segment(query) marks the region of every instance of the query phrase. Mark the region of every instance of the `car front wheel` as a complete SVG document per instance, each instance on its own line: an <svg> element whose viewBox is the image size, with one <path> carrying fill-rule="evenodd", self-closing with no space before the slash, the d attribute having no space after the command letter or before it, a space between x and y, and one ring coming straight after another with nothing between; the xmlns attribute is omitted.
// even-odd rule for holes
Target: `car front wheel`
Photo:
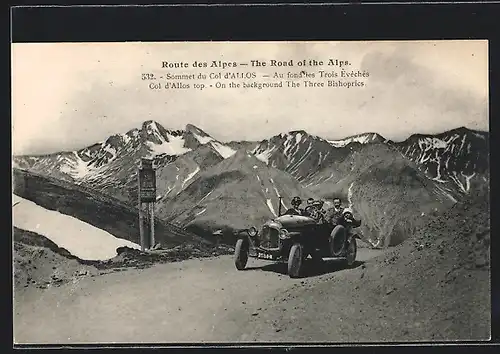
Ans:
<svg viewBox="0 0 500 354"><path fill-rule="evenodd" d="M238 270L242 270L245 269L248 259L249 252L248 241L243 239L238 239L235 246L235 255L234 253L235 260L235 265Z"/></svg>
<svg viewBox="0 0 500 354"><path fill-rule="evenodd" d="M296 243L292 245L289 253L288 262L288 274L291 278L295 278L300 277L302 272L303 260L303 249L302 244Z"/></svg>

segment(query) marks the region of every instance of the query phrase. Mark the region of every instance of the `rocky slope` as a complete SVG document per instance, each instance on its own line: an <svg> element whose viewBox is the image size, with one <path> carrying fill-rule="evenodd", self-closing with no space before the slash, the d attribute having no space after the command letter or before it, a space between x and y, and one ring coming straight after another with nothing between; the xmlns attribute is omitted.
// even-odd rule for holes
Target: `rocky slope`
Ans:
<svg viewBox="0 0 500 354"><path fill-rule="evenodd" d="M450 189L454 189L463 194L468 194L482 184L489 183L489 133L472 130L462 127L439 134L433 135L414 134L404 141L395 143L391 142L404 156L415 162L426 175L433 180Z"/></svg>
<svg viewBox="0 0 500 354"><path fill-rule="evenodd" d="M279 211L279 197L282 197L282 212L290 207L291 198L298 195L305 199L314 195L308 191L294 178L281 170L270 167L248 152L241 150L231 157L199 173L195 178L192 183L176 196L158 205L158 215L167 220L198 230L205 230L230 229L235 230L259 224L265 220L277 215Z"/></svg>
<svg viewBox="0 0 500 354"><path fill-rule="evenodd" d="M340 274L332 273L319 279L305 279L298 285L266 300L266 305L260 304L256 316L252 316L244 329L247 341L310 342L372 342L469 341L474 340L485 341L490 338L491 311L490 256L490 226L489 213L490 207L487 193L480 193L463 203L459 203L445 212L427 217L426 223L416 229L413 237L388 251L383 255L367 261L347 273Z"/></svg>
<svg viewBox="0 0 500 354"><path fill-rule="evenodd" d="M418 165L407 159L391 146L381 143L375 143L358 147L344 161L324 169L312 178L304 182L309 189L324 198L341 197L344 205L353 208L354 212L363 222L360 230L365 239L373 245L380 247L398 244L411 234L423 215L447 209L457 201L457 193L453 193L446 190L437 182L430 179L420 170Z"/></svg>

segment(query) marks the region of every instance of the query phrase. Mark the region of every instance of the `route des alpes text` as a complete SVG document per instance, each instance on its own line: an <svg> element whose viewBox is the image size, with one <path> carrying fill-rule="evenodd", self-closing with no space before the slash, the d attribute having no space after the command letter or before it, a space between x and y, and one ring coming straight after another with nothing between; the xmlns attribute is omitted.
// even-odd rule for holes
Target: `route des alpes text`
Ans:
<svg viewBox="0 0 500 354"><path fill-rule="evenodd" d="M194 61L191 66L194 68L217 68L221 69L232 68L239 66L236 62L232 62L217 60L209 62L204 62ZM189 63L185 62L174 62L162 61L162 68L174 69L177 68L188 68L190 67Z"/></svg>

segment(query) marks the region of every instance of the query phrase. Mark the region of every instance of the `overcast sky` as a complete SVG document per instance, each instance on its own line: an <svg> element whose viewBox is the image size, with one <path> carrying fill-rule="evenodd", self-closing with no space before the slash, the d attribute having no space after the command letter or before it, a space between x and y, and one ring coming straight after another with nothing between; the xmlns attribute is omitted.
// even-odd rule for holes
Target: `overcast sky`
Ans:
<svg viewBox="0 0 500 354"><path fill-rule="evenodd" d="M84 147L118 133L139 127L144 120L155 120L168 129L183 129L187 123L194 124L221 141L238 140L260 140L282 132L301 129L328 139L336 139L364 132L377 132L389 139L402 140L414 133L437 133L460 126L488 131L488 50L486 41L439 41L435 42L351 42L171 43L112 43L12 44L13 140L13 154L45 153ZM330 58L351 61L350 69L370 72L363 88L329 88L240 89L172 90L155 91L148 88L148 82L141 80L141 73L171 74L222 71L217 69L161 69L162 61L183 62L220 60L246 62L253 59L264 60L314 59L326 61ZM255 71L260 82L263 74L303 70L317 73L320 67L254 68L249 66L223 70L234 72ZM327 71L339 68L321 67Z"/></svg>

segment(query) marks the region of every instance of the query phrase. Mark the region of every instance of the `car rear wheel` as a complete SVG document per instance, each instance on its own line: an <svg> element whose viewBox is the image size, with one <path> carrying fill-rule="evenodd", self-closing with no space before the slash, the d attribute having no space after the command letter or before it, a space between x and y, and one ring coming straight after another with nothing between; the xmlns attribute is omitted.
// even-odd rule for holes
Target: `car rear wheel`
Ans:
<svg viewBox="0 0 500 354"><path fill-rule="evenodd" d="M249 252L248 241L243 239L238 239L235 246L235 252L234 257L235 265L238 270L242 270L245 269L248 259Z"/></svg>
<svg viewBox="0 0 500 354"><path fill-rule="evenodd" d="M291 248L289 253L288 262L288 274L291 278L295 278L300 277L302 272L303 260L303 248L301 244L295 243Z"/></svg>

